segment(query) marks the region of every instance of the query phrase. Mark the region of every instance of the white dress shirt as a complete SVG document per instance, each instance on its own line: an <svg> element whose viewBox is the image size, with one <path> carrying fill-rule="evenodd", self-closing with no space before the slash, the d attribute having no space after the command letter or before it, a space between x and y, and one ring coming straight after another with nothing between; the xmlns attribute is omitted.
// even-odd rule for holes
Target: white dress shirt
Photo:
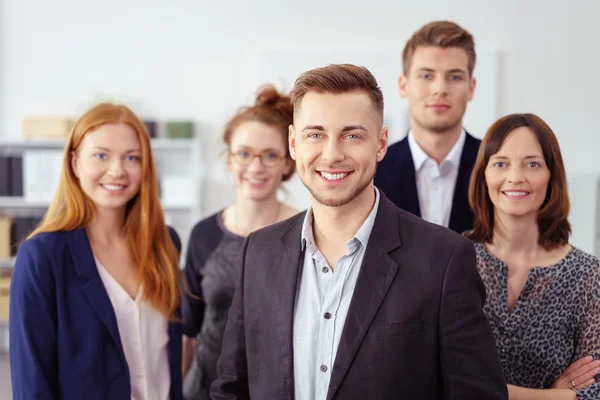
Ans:
<svg viewBox="0 0 600 400"><path fill-rule="evenodd" d="M295 306L293 332L294 376L295 398L299 400L325 400L338 347L369 238L376 218L380 197L378 189L375 189L376 197L374 207L361 227L352 239L346 243L347 253L338 260L333 271L315 243L312 229L313 221L312 208L307 211L302 230L301 245L305 253L299 280L299 286Z"/></svg>
<svg viewBox="0 0 600 400"><path fill-rule="evenodd" d="M167 319L153 307L150 302L142 300L142 287L134 300L110 274L98 260L96 260L98 270L114 309L121 341L129 369L131 390L131 400L169 400L171 383L168 347L169 340Z"/></svg>
<svg viewBox="0 0 600 400"><path fill-rule="evenodd" d="M416 176L416 183L420 208L421 217L430 222L447 227L449 226L451 212L455 188L461 157L467 133L463 130L459 138L443 161L438 165L436 161L429 157L418 144L413 135L412 131L409 132L408 140L414 164Z"/></svg>

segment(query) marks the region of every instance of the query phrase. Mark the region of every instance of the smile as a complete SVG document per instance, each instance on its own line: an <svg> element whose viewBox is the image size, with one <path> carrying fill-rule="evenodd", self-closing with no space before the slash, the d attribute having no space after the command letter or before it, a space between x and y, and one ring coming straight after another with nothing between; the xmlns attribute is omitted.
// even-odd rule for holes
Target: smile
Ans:
<svg viewBox="0 0 600 400"><path fill-rule="evenodd" d="M349 175L349 172L337 173L333 173L335 174L324 172L320 172L321 176L326 179L332 181L334 181L342 179Z"/></svg>
<svg viewBox="0 0 600 400"><path fill-rule="evenodd" d="M530 194L526 191L503 191L502 193L507 196L510 197L524 197Z"/></svg>
<svg viewBox="0 0 600 400"><path fill-rule="evenodd" d="M112 192L120 191L126 188L126 186L122 185L105 184L101 184L101 186L105 189L109 191L114 191Z"/></svg>

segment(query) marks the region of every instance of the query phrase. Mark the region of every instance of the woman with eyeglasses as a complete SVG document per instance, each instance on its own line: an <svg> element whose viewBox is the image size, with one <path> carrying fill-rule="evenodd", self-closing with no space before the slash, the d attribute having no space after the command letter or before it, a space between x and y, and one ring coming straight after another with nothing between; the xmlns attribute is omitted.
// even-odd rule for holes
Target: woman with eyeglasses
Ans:
<svg viewBox="0 0 600 400"><path fill-rule="evenodd" d="M199 222L192 230L186 260L185 271L187 286L183 303L183 352L184 396L190 400L210 399L209 388L216 375L216 364L221 351L222 338L234 289L234 270L239 252L247 235L256 230L291 217L299 212L277 200L277 192L282 182L290 179L295 170L295 165L289 154L288 141L288 127L293 123L293 107L289 96L280 94L272 86L267 86L258 91L254 106L242 107L226 125L223 138L227 148L227 164L236 184L236 200L234 204Z"/></svg>

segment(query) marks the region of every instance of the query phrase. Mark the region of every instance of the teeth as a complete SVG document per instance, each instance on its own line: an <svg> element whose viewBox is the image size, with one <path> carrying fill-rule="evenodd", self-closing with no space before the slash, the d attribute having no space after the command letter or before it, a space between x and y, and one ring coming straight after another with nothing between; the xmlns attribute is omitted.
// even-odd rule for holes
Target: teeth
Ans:
<svg viewBox="0 0 600 400"><path fill-rule="evenodd" d="M347 173L342 173L332 174L324 172L320 172L323 177L328 180L338 180L343 178L347 176L349 174Z"/></svg>
<svg viewBox="0 0 600 400"><path fill-rule="evenodd" d="M252 184L259 184L265 182L265 180L255 179L248 179L248 183L249 182Z"/></svg>
<svg viewBox="0 0 600 400"><path fill-rule="evenodd" d="M529 194L528 192L516 191L505 191L503 193L509 196L519 197L520 196L524 196Z"/></svg>
<svg viewBox="0 0 600 400"><path fill-rule="evenodd" d="M123 189L124 187L125 186L117 185L102 185L104 188L110 191L118 191Z"/></svg>

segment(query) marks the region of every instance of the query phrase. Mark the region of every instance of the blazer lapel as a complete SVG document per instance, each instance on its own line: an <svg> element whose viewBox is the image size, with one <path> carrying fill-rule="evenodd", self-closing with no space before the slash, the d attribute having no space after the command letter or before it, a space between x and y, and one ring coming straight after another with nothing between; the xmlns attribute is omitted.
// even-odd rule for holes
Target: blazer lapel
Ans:
<svg viewBox="0 0 600 400"><path fill-rule="evenodd" d="M398 205L398 207L415 215L421 217L416 180L416 176L414 163L408 140L408 136L399 143L400 149L398 157L397 171L398 177L397 186L397 190L399 194L399 198L393 201Z"/></svg>
<svg viewBox="0 0 600 400"><path fill-rule="evenodd" d="M272 269L276 284L277 304L277 317L276 321L278 334L282 351L282 365L284 376L289 398L294 399L293 349L293 319L295 304L299 273L303 260L301 248L301 231L304 218L306 211L292 219L289 228L281 238L279 243L282 247L281 252L282 256L274 262Z"/></svg>
<svg viewBox="0 0 600 400"><path fill-rule="evenodd" d="M449 226L449 228L461 234L465 231L473 228L474 214L470 207L468 197L469 186L471 174L477 157L480 141L476 139L467 133L467 134L460 161L459 169L455 186Z"/></svg>
<svg viewBox="0 0 600 400"><path fill-rule="evenodd" d="M398 208L380 192L381 198L378 212L362 263L355 289L342 333L336 356L328 391L327 400L332 399L340 385L360 346L370 325L389 289L399 269L399 265L388 253L401 246L401 242L398 224Z"/></svg>
<svg viewBox="0 0 600 400"><path fill-rule="evenodd" d="M181 365L182 343L182 327L180 322L169 322L168 326L169 338L169 354L171 374L171 382L170 399L182 399L182 386Z"/></svg>
<svg viewBox="0 0 600 400"><path fill-rule="evenodd" d="M115 344L119 349L123 357L125 357L119 334L115 313L103 283L99 275L88 238L84 228L81 228L68 233L67 239L74 262L75 267L79 275L83 280L80 285L80 289L82 290L90 304L107 329Z"/></svg>

